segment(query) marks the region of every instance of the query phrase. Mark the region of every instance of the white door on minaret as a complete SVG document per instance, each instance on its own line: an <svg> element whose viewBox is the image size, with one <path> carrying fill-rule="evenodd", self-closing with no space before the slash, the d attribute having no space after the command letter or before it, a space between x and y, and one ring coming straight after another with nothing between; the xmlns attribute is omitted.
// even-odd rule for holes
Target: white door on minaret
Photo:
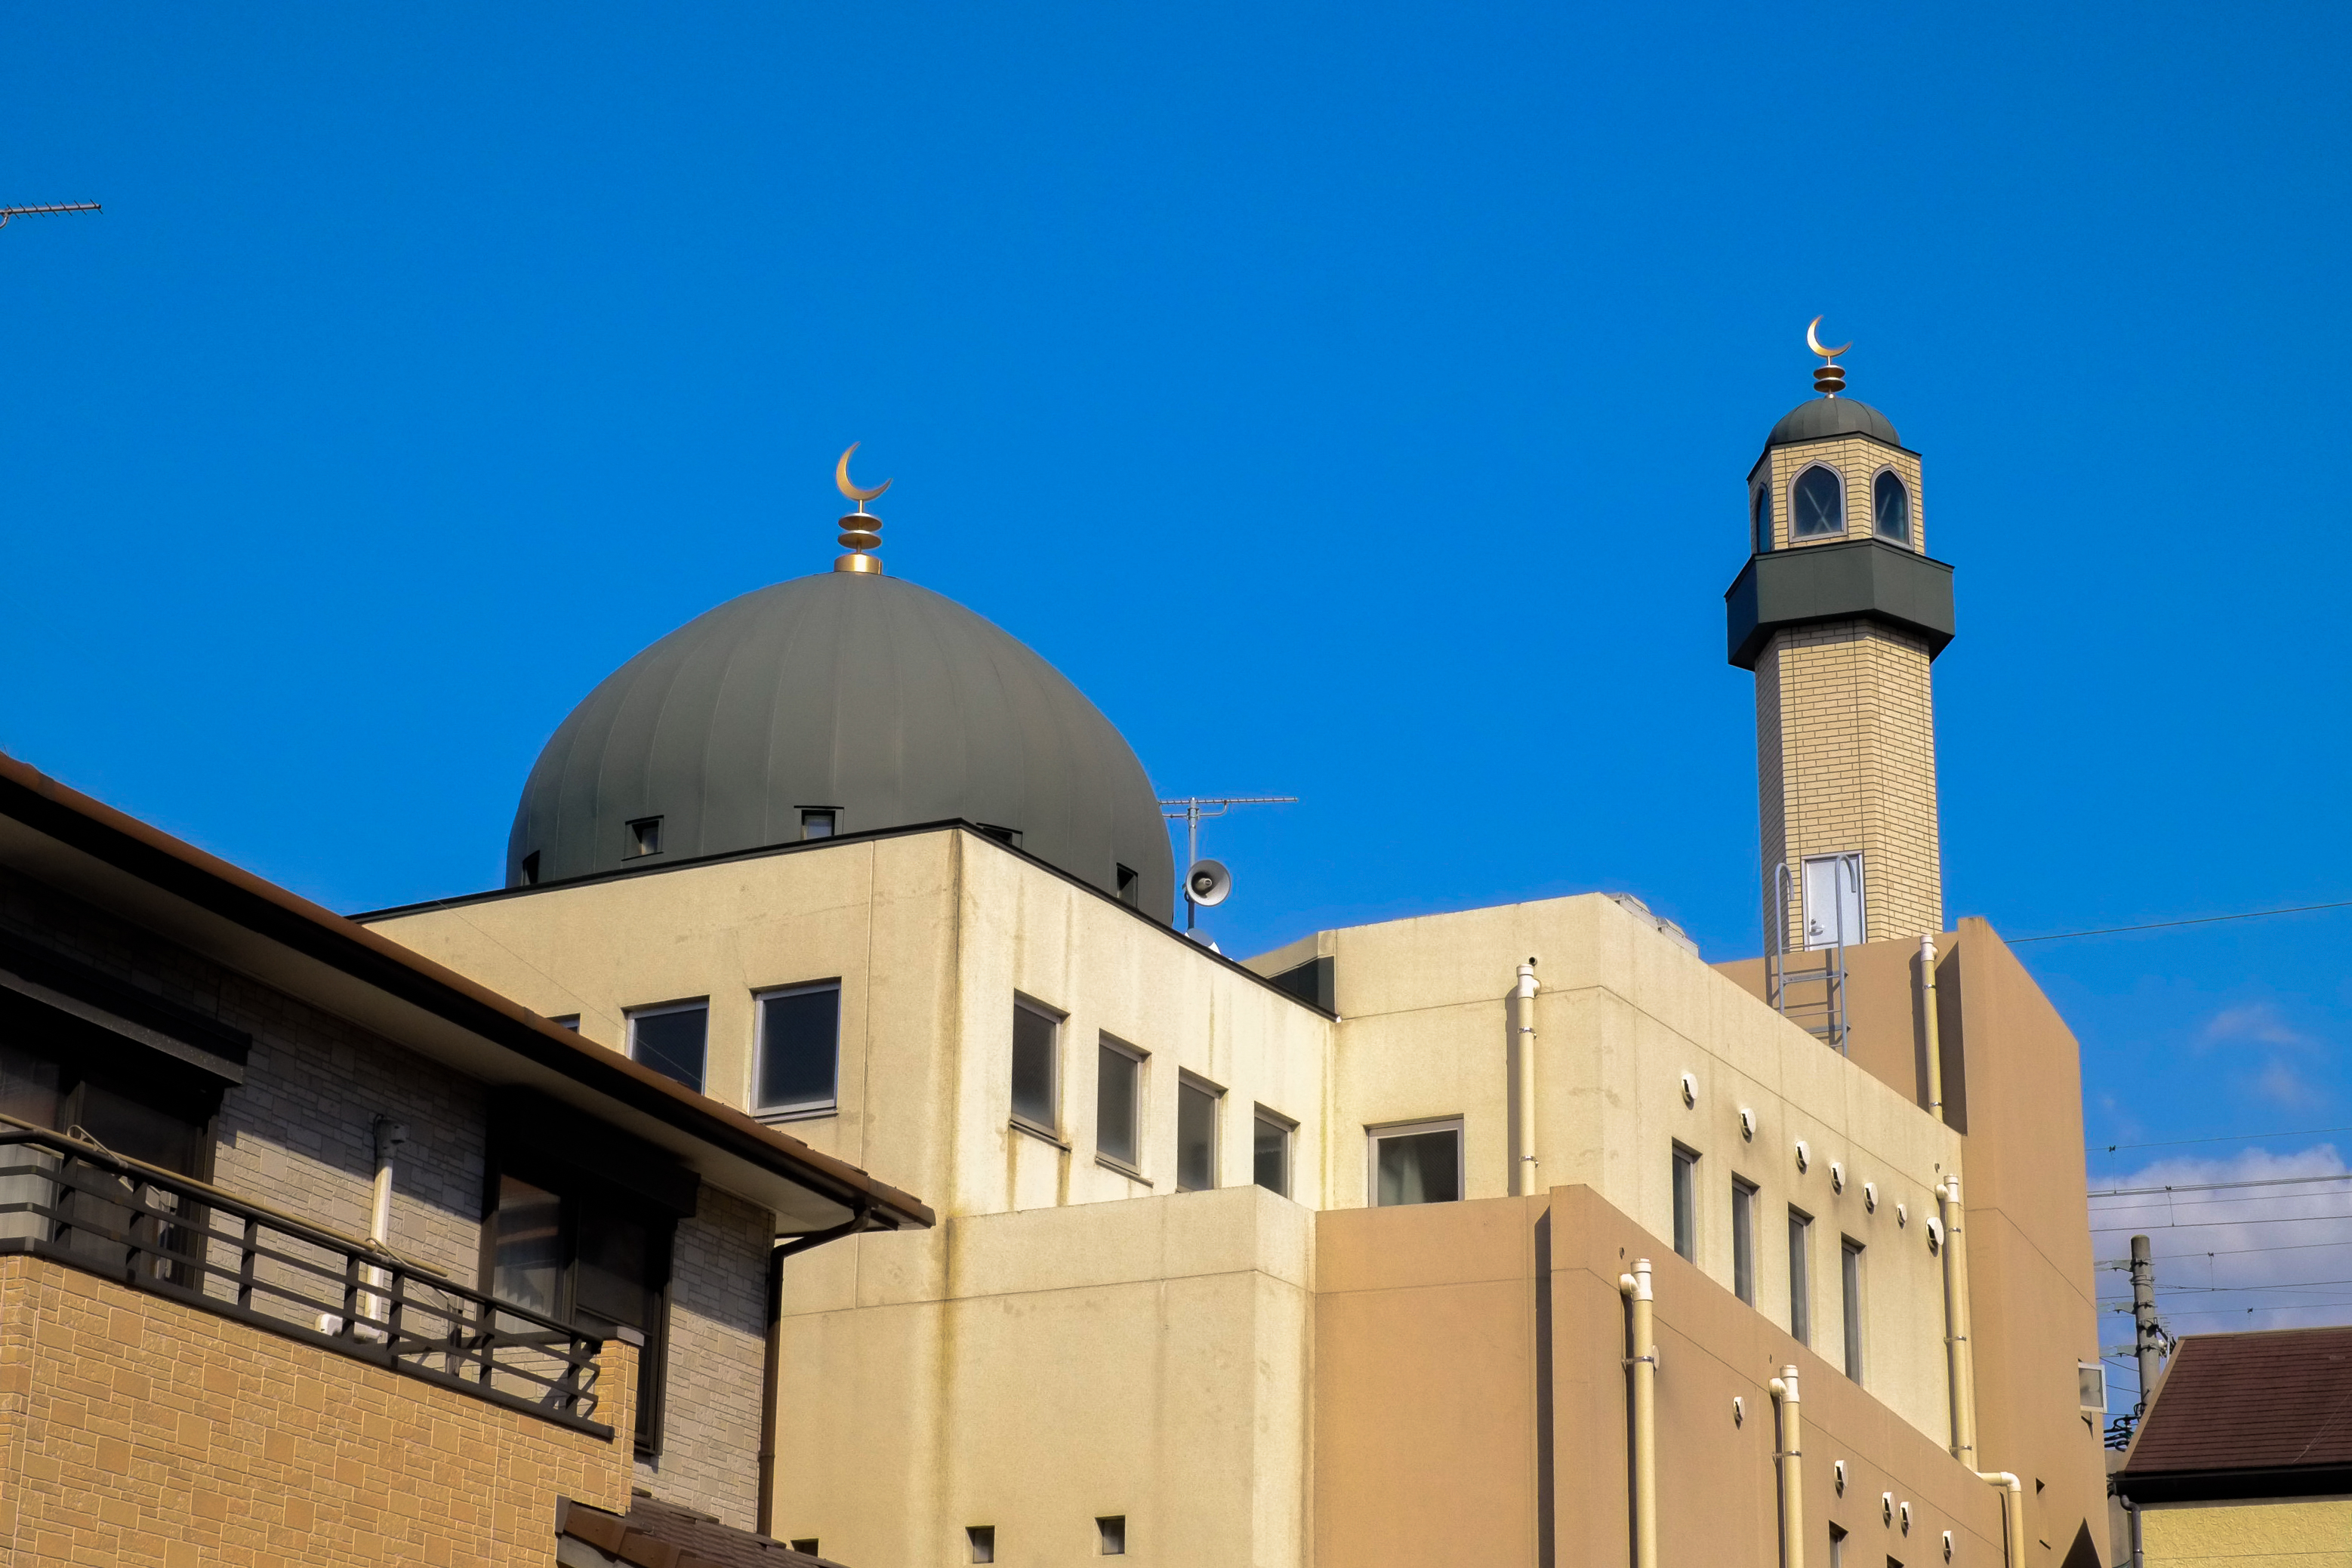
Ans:
<svg viewBox="0 0 2352 1568"><path fill-rule="evenodd" d="M1864 941L1861 859L1859 852L1836 855L1807 858L1803 862L1803 898L1804 947L1811 949L1857 945Z"/></svg>

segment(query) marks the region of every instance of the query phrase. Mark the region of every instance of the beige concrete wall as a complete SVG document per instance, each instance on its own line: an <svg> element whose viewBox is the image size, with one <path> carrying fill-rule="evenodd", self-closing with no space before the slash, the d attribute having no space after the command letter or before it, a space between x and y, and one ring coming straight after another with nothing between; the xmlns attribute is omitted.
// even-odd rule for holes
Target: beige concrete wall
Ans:
<svg viewBox="0 0 2352 1568"><path fill-rule="evenodd" d="M963 1562L966 1526L994 1526L1000 1563L1075 1562L1097 1553L1097 1517L1125 1516L1130 1558L1148 1564L1305 1563L1312 1213L1250 1186L1130 1202L950 1218L935 1233L863 1238L806 1255L788 1264L775 1534L821 1540L826 1556L859 1564Z"/></svg>
<svg viewBox="0 0 2352 1568"><path fill-rule="evenodd" d="M2143 1559L2148 1568L2352 1568L2352 1498L2334 1497L2243 1502L2189 1502L2147 1505L2141 1510Z"/></svg>

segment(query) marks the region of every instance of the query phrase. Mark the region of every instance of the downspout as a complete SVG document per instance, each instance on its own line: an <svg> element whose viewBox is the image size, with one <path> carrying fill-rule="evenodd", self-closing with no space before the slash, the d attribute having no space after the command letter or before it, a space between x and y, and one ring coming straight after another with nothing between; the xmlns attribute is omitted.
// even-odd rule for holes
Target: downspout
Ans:
<svg viewBox="0 0 2352 1568"><path fill-rule="evenodd" d="M2021 1479L2012 1472L1978 1472L1979 1479L1996 1487L2004 1488L2007 1492L2002 1503L2005 1521L2004 1551L2006 1568L2025 1568L2025 1538Z"/></svg>
<svg viewBox="0 0 2352 1568"><path fill-rule="evenodd" d="M1973 1471L1975 1468L1976 1438L1972 1353L1969 1337L1969 1302L1960 1184L1957 1175L1939 1183L1936 1190L1944 1214L1943 1261L1952 1432L1952 1454Z"/></svg>
<svg viewBox="0 0 2352 1568"><path fill-rule="evenodd" d="M379 1113L373 1122L374 1168L371 1214L367 1240L371 1250L389 1254L396 1152L410 1137L406 1124ZM389 1322L391 1302L383 1293L366 1293L359 1306L362 1316ZM380 1292L389 1289L389 1275L384 1270L372 1266L368 1268L369 1281ZM357 1324L358 1337L381 1340L388 1337L387 1331Z"/></svg>
<svg viewBox="0 0 2352 1568"><path fill-rule="evenodd" d="M1656 1568L1655 1379L1657 1358L1654 1336L1654 1301L1650 1260L1639 1259L1633 1273L1621 1275L1618 1289L1631 1302L1630 1353L1626 1362L1632 1375L1634 1568Z"/></svg>
<svg viewBox="0 0 2352 1568"><path fill-rule="evenodd" d="M1783 1535L1783 1568L1804 1568L1804 1531L1801 1485L1801 1419L1798 1366L1785 1365L1780 1377L1772 1379L1769 1387L1780 1405L1780 1487Z"/></svg>
<svg viewBox="0 0 2352 1568"><path fill-rule="evenodd" d="M1515 1029L1517 1051L1517 1074L1519 1112L1520 1142L1515 1190L1521 1196L1532 1196L1539 1189L1537 1142L1534 1001L1538 988L1533 957L1517 967Z"/></svg>
<svg viewBox="0 0 2352 1568"><path fill-rule="evenodd" d="M1929 1108L1938 1122L1945 1121L1943 1079L1936 979L1937 951L1934 935L1923 935L1920 939L1920 992L1922 998Z"/></svg>
<svg viewBox="0 0 2352 1568"><path fill-rule="evenodd" d="M791 1256L861 1231L872 1215L870 1206L861 1205L843 1225L776 1243L769 1255L766 1271L766 1328L763 1371L761 1445L758 1455L756 1530L761 1535L772 1535L775 1488L776 1429L779 1412L782 1312L781 1296L784 1261Z"/></svg>

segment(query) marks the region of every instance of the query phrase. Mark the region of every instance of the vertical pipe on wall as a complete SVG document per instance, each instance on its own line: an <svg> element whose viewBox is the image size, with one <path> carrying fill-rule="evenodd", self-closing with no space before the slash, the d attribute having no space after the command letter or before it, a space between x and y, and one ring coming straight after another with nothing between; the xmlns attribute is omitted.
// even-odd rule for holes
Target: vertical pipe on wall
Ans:
<svg viewBox="0 0 2352 1568"><path fill-rule="evenodd" d="M368 1240L371 1249L389 1252L396 1152L410 1136L406 1124L379 1113L373 1122L374 1173ZM366 1270L370 1284L377 1287L377 1292L363 1293L358 1307L361 1315L369 1319L388 1320L391 1302L381 1291L389 1284L387 1271L371 1265ZM380 1340L385 1337L385 1331L354 1324L359 1337Z"/></svg>
<svg viewBox="0 0 2352 1568"><path fill-rule="evenodd" d="M1937 948L1934 935L1923 935L1920 939L1919 966L1929 1109L1939 1122L1945 1120L1943 1078L1936 979Z"/></svg>
<svg viewBox="0 0 2352 1568"><path fill-rule="evenodd" d="M1631 1303L1628 1365L1632 1381L1634 1568L1656 1568L1655 1380L1657 1358L1654 1336L1654 1301L1650 1260L1639 1259L1633 1273L1621 1275L1618 1287Z"/></svg>
<svg viewBox="0 0 2352 1568"><path fill-rule="evenodd" d="M1801 1485L1801 1429L1799 1368L1791 1364L1784 1366L1780 1376L1770 1381L1769 1388L1780 1407L1780 1487L1783 1542L1783 1568L1803 1568L1805 1542Z"/></svg>
<svg viewBox="0 0 2352 1568"><path fill-rule="evenodd" d="M1514 1190L1520 1196L1533 1196L1538 1189L1537 1139L1534 1002L1538 988L1533 957L1517 967L1517 979L1514 995L1517 1083L1519 1114L1519 1144Z"/></svg>
<svg viewBox="0 0 2352 1568"><path fill-rule="evenodd" d="M1976 1431L1972 1354L1969 1339L1969 1304L1960 1183L1956 1175L1938 1184L1937 1192L1943 1212L1944 1237L1942 1244L1953 1453L1964 1465L1975 1469Z"/></svg>
<svg viewBox="0 0 2352 1568"><path fill-rule="evenodd" d="M1978 1472L1979 1478L1994 1486L2006 1489L2002 1503L2004 1515L2004 1556L2007 1568L2025 1568L2025 1539L2021 1478L2011 1472Z"/></svg>

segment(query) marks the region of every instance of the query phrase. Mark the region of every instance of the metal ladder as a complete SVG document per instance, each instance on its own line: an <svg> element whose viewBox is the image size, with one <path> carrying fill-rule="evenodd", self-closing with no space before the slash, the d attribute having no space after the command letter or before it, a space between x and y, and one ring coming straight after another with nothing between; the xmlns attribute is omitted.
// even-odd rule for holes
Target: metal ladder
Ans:
<svg viewBox="0 0 2352 1568"><path fill-rule="evenodd" d="M1767 958L1767 1000L1785 1017L1843 1054L1847 1054L1847 1015L1846 979L1843 944L1790 953L1788 941L1788 911L1794 894L1790 869L1785 862L1775 867L1770 881L1767 929L1770 939Z"/></svg>

